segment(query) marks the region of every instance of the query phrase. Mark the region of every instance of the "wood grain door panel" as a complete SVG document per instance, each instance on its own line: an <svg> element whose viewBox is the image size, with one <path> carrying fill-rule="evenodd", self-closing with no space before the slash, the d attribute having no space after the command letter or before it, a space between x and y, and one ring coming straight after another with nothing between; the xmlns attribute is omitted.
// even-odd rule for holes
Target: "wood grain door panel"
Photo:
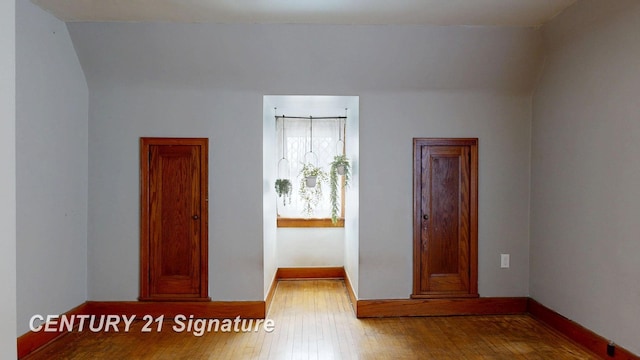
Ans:
<svg viewBox="0 0 640 360"><path fill-rule="evenodd" d="M150 231L151 244L150 261L151 266L150 277L150 296L170 294L199 294L200 270L199 256L200 252L199 185L199 146L189 145L171 146L153 145L149 148L151 153L150 166L150 186L151 190L150 217L151 224ZM197 220L192 219L197 216Z"/></svg>
<svg viewBox="0 0 640 360"><path fill-rule="evenodd" d="M478 222L474 217L476 202L477 170L477 144L477 139L414 139L414 290L413 297L460 297L477 296L477 256L476 231L471 228Z"/></svg>
<svg viewBox="0 0 640 360"><path fill-rule="evenodd" d="M142 138L141 143L141 209L141 300L164 300L168 301L191 300L207 300L207 194L207 139L172 139Z"/></svg>

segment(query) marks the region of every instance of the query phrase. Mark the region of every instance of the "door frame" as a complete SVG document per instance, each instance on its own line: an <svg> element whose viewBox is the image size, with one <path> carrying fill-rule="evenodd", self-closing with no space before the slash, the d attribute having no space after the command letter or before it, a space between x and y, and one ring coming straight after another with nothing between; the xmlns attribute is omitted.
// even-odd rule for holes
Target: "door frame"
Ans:
<svg viewBox="0 0 640 360"><path fill-rule="evenodd" d="M210 301L208 294L208 138L172 138L150 137L140 137L140 144L140 271L140 293L139 300L144 301L158 300L167 301ZM150 212L151 198L149 189L150 185L149 171L150 159L150 149L151 145L195 145L201 147L200 156L200 216L201 220L200 237L200 293L198 297L191 297L164 299L152 298L150 292L150 226Z"/></svg>
<svg viewBox="0 0 640 360"><path fill-rule="evenodd" d="M411 298L445 298L478 297L478 138L413 138L413 145L413 254L413 290ZM421 175L422 171L421 156L421 146L470 146L470 215L469 222L470 230L469 239L470 243L469 256L469 294L441 294L435 295L421 294L420 289L421 263L422 240L421 233L422 229L421 198Z"/></svg>

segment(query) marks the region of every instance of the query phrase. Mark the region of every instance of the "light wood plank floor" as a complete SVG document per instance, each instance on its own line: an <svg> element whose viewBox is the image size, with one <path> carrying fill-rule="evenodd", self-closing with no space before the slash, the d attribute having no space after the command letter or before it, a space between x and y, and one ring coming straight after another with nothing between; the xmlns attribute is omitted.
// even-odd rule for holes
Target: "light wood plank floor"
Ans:
<svg viewBox="0 0 640 360"><path fill-rule="evenodd" d="M351 308L343 280L310 280L306 281L280 281L268 316L275 321L276 328L271 334L261 330L256 333L210 332L199 338L188 332L172 332L170 323L165 322L162 332L141 333L142 322L137 322L128 333L109 333L73 332L26 358L30 359L281 359L541 359L597 359L592 355L543 324L526 315L362 319L356 319Z"/></svg>

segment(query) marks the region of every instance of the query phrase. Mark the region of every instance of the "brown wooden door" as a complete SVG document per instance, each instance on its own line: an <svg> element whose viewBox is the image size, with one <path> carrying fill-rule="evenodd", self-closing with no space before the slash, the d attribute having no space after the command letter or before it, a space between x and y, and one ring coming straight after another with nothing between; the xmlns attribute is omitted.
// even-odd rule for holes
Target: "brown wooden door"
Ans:
<svg viewBox="0 0 640 360"><path fill-rule="evenodd" d="M457 297L477 297L477 139L414 139L414 291L412 297L416 298Z"/></svg>
<svg viewBox="0 0 640 360"><path fill-rule="evenodd" d="M141 283L140 300L185 301L208 301L207 213L208 139L141 138Z"/></svg>

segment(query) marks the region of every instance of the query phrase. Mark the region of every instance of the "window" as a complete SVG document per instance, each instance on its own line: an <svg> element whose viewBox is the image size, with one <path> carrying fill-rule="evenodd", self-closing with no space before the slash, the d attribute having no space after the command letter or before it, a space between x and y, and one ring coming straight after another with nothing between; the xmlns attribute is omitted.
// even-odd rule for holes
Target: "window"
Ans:
<svg viewBox="0 0 640 360"><path fill-rule="evenodd" d="M342 221L335 225L331 221L331 210L329 180L329 173L330 165L335 155L343 155L345 150L344 135L344 119L340 118L305 119L285 117L278 117L277 122L277 139L278 159L277 178L282 179L289 179L292 187L290 200L280 197L277 202L278 222L278 227L305 227L342 226ZM317 197L317 202L309 206L300 193L304 178L301 173L304 164L311 164L320 168L327 175L324 179L320 177L317 187L310 190L312 196L321 188L321 196ZM339 213L340 221L344 213L344 189L343 182L339 181L338 195Z"/></svg>

